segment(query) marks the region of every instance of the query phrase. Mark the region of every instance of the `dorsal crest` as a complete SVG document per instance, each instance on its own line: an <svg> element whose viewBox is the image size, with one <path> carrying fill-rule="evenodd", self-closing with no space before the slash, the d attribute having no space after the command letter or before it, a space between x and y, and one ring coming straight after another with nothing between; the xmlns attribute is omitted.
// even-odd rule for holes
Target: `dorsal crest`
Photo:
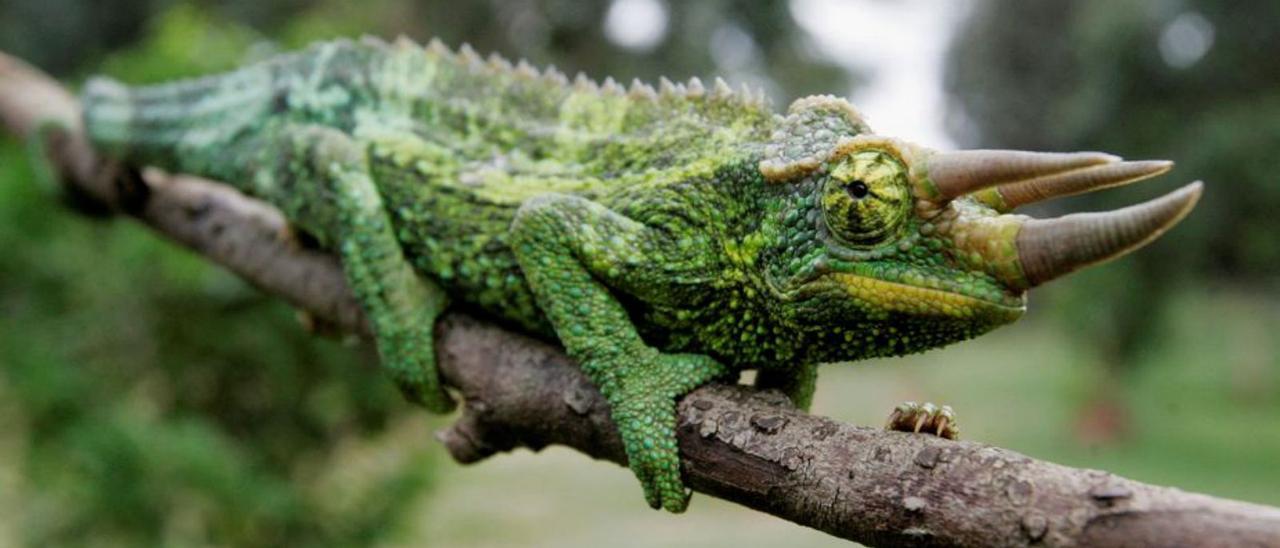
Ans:
<svg viewBox="0 0 1280 548"><path fill-rule="evenodd" d="M787 114L771 136L759 166L760 171L769 182L784 181L817 169L837 148L841 140L869 133L870 129L860 114L847 100L829 95L817 95L798 99L791 104Z"/></svg>

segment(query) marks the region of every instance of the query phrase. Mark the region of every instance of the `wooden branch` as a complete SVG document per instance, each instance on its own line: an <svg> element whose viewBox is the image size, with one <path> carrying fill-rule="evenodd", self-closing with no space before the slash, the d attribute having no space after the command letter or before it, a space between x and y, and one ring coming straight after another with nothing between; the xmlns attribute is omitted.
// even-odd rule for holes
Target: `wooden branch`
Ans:
<svg viewBox="0 0 1280 548"><path fill-rule="evenodd" d="M842 537L873 545L990 546L1280 546L1280 509L1226 500L1132 481L1101 471L1068 468L974 442L959 442L848 425L797 411L776 393L758 393L739 386L714 385L700 388L682 400L679 407L679 441L685 477L691 488ZM126 213L294 305L351 331L368 331L334 258L293 244L277 211L220 185L189 177L145 171L140 183L118 167L96 157L81 131L77 103L54 81L17 60L0 54L0 120L14 135L30 136L42 120L58 120L67 128L50 139L51 159L71 187L112 210ZM520 446L538 449L550 444L564 444L594 457L621 463L626 459L603 398L557 348L456 313L446 317L439 330L442 375L465 397L466 405L457 422L437 435L457 461L472 462Z"/></svg>

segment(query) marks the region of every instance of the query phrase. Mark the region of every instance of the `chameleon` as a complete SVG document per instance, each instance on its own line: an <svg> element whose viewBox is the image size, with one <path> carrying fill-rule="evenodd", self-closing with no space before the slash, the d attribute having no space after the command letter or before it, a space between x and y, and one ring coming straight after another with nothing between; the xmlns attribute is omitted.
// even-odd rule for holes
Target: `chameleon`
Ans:
<svg viewBox="0 0 1280 548"><path fill-rule="evenodd" d="M1118 257L1152 241L1189 214L1203 190L1198 181L1146 202L1112 211L1039 219L1013 213L1020 205L1125 184L1168 172L1171 161L1129 161L1100 152L941 151L875 133L848 100L824 94L800 98L779 114L759 90L732 90L724 81L618 85L611 77L602 82L477 53L473 48L367 38L320 43L217 75L135 88L98 76L82 90L83 121L95 149L122 162L215 178L280 208L291 224L340 258L345 276L369 320L382 366L408 399L434 412L446 413L456 405L437 375L432 326L449 306L474 311L517 330L559 343L606 399L632 469L650 506L681 513L692 494L682 480L676 436L676 401L696 387L754 369L756 387L781 391L803 410L811 404L819 365L920 352L978 336L1024 315L1027 290L1083 267ZM959 432L949 407L907 403L893 410L888 427L953 437Z"/></svg>

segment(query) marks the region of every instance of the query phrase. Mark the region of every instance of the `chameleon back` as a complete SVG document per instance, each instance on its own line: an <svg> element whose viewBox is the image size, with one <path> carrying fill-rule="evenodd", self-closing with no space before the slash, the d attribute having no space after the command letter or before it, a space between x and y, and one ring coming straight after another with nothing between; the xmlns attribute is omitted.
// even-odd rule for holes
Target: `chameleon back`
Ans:
<svg viewBox="0 0 1280 548"><path fill-rule="evenodd" d="M517 169L605 180L653 170L666 170L726 154L740 154L744 143L763 143L774 123L774 115L760 94L731 92L722 82L709 91L694 78L687 87L663 80L660 91L636 81L628 92L609 78L601 86L580 75L573 83L552 67L541 73L523 61L516 66L495 55L485 62L466 45L456 54L435 42L425 49L405 40L391 44L369 40L328 42L224 74L160 85L132 88L100 77L89 82L84 94L85 118L90 136L101 149L130 160L206 175L229 162L208 162L210 155L266 124L285 119L337 128L358 138L376 139L404 131L448 151L452 159L507 171ZM499 155L508 163L494 162Z"/></svg>

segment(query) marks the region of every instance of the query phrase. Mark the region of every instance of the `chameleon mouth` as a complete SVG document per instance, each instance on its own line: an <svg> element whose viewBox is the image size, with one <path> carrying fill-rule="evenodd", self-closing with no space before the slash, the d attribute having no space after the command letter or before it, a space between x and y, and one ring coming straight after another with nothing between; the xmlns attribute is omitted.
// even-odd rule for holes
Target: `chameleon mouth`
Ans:
<svg viewBox="0 0 1280 548"><path fill-rule="evenodd" d="M943 283L943 287L926 287L899 281L890 281L847 272L826 272L784 287L767 280L776 297L785 301L797 301L837 292L848 296L870 315L893 313L909 314L915 316L960 319L985 319L1005 323L1015 320L1026 311L1025 292L993 288L980 297L977 291L966 291L958 284Z"/></svg>
<svg viewBox="0 0 1280 548"><path fill-rule="evenodd" d="M847 294L877 310L924 316L935 316L962 319L989 318L994 315L999 319L1010 321L1020 316L1025 310L1025 298L1023 293L1014 294L1007 291L991 291L992 295L984 297L952 290L926 287L839 272L825 274L822 279L830 282Z"/></svg>

